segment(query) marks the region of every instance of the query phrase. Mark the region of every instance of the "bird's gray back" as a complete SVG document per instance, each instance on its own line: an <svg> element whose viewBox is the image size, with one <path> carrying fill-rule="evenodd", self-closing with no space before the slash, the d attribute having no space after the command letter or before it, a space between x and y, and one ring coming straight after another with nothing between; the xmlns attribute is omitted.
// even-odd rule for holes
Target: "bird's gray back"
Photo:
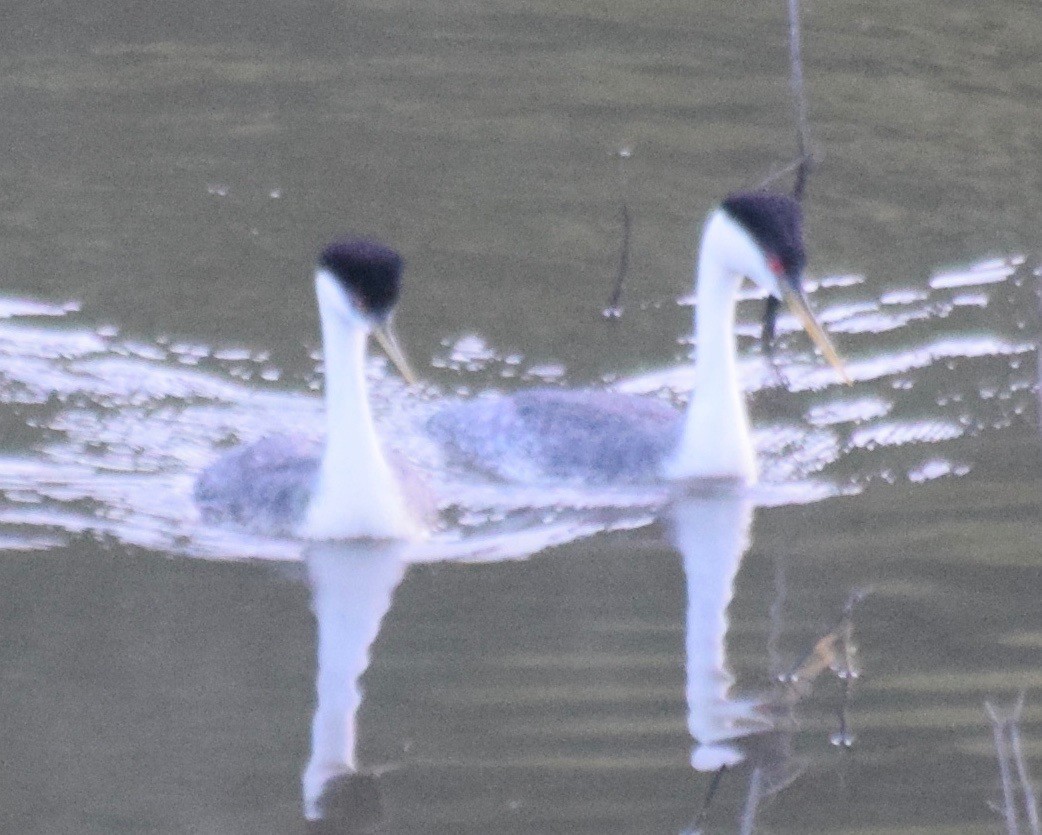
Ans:
<svg viewBox="0 0 1042 835"><path fill-rule="evenodd" d="M533 389L511 394L453 404L440 410L428 422L429 431L451 454L468 465L505 478L540 477L555 479L581 479L602 482L630 482L654 479L664 456L676 446L681 418L677 410L664 402L639 396L587 390Z"/></svg>
<svg viewBox="0 0 1042 835"><path fill-rule="evenodd" d="M269 436L251 444L236 448L213 463L202 472L195 485L194 496L204 519L208 522L223 524L230 523L247 529L269 533L288 533L303 519L318 471L321 449L319 442L292 436Z"/></svg>

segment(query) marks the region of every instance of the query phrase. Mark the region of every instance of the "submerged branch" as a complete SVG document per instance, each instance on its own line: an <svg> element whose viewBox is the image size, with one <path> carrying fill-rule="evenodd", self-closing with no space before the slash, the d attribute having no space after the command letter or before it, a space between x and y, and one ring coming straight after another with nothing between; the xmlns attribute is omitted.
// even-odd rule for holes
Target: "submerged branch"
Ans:
<svg viewBox="0 0 1042 835"><path fill-rule="evenodd" d="M709 787L701 809L697 816L693 820L689 827L684 830L680 835L701 835L707 822L711 803L722 781L724 775L728 769L727 765L722 765L715 773Z"/></svg>
<svg viewBox="0 0 1042 835"><path fill-rule="evenodd" d="M996 810L1002 813L1006 823L1007 835L1020 835L1021 816L1018 809L1017 799L1018 793L1023 801L1023 808L1031 835L1041 835L1040 822L1035 788L1030 777L1023 751L1020 726L1020 720L1023 710L1025 695L1022 691L1013 707L1007 711L1003 711L990 702L985 700L984 707L991 723L1003 794L1002 808L995 806Z"/></svg>
<svg viewBox="0 0 1042 835"><path fill-rule="evenodd" d="M1001 810L1005 820L1007 835L1019 835L1020 831L1014 796L1013 780L1010 765L1010 755L1006 735L1006 720L1000 716L998 711L991 703L986 701L985 709L992 724L994 743L998 759L1000 778L1003 794L1003 805Z"/></svg>
<svg viewBox="0 0 1042 835"><path fill-rule="evenodd" d="M1024 694L1022 692L1018 704L1016 721L1012 722L1010 726L1010 744L1021 790L1023 794L1024 803L1030 829L1032 835L1040 835L1041 831L1036 792L1028 771L1022 748L1019 718L1019 713L1023 703Z"/></svg>

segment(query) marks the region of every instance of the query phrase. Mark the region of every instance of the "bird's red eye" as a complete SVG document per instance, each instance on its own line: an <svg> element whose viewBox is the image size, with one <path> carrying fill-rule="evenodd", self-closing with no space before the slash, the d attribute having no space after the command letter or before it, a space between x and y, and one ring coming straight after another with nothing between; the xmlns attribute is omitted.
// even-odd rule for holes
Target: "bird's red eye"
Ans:
<svg viewBox="0 0 1042 835"><path fill-rule="evenodd" d="M785 272L783 264L778 256L771 254L767 259L769 267L774 274L779 277L783 276Z"/></svg>

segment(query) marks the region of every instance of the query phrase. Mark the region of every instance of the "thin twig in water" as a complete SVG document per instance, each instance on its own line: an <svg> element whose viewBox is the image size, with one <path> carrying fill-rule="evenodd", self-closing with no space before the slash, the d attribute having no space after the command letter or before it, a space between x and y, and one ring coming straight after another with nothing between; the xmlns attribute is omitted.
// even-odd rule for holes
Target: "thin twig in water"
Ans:
<svg viewBox="0 0 1042 835"><path fill-rule="evenodd" d="M803 164L803 158L800 157L779 169L775 170L770 173L756 186L754 190L759 191L765 190L769 185L782 178L794 171L796 171L799 166Z"/></svg>
<svg viewBox="0 0 1042 835"><path fill-rule="evenodd" d="M1020 721L1025 699L1025 692L1022 690L1019 696L1009 723L1009 734L1013 760L1017 770L1019 784L1024 797L1025 810L1032 835L1041 835L1040 822L1037 801L1036 792L1028 771L1021 743Z"/></svg>
<svg viewBox="0 0 1042 835"><path fill-rule="evenodd" d="M628 203L628 193L625 163L632 155L632 149L624 145L615 153L618 160L618 173L620 185L621 233L620 252L615 284L607 306L602 313L608 319L621 319L622 311L621 300L625 280L629 269L632 220Z"/></svg>
<svg viewBox="0 0 1042 835"><path fill-rule="evenodd" d="M775 580L775 596L769 609L770 628L767 643L767 650L770 661L771 676L776 679L781 679L784 674L785 668L780 649L782 635L784 631L784 611L787 595L786 570L786 560L784 556L776 553L774 558Z"/></svg>
<svg viewBox="0 0 1042 835"><path fill-rule="evenodd" d="M684 831L683 835L696 835L702 832L705 825L708 819L710 805L721 783L723 777L728 768L726 765L722 765L715 773L706 794L702 808L693 820L690 826Z"/></svg>
<svg viewBox="0 0 1042 835"><path fill-rule="evenodd" d="M745 805L742 812L740 834L745 835L752 835L754 828L762 792L763 772L762 768L756 767L752 771Z"/></svg>
<svg viewBox="0 0 1042 835"><path fill-rule="evenodd" d="M1028 771L1021 740L1020 722L1026 694L1022 691L1012 708L1007 711L999 709L989 702L984 703L985 711L991 721L1003 792L1003 803L1001 808L993 804L993 808L1004 816L1008 833L1020 833L1020 815L1017 802L1018 788L1023 800L1023 809L1032 835L1042 834L1035 790ZM1013 773L1016 768L1016 786Z"/></svg>
<svg viewBox="0 0 1042 835"><path fill-rule="evenodd" d="M762 324L761 347L775 384L788 391L789 383L774 351L774 341L777 318L781 303L776 296L768 296L765 302Z"/></svg>
<svg viewBox="0 0 1042 835"><path fill-rule="evenodd" d="M839 728L836 743L847 750L853 746L854 738L849 729L848 710L854 681L861 675L856 661L857 649L854 639L854 625L853 616L856 608L870 592L870 588L854 588L848 596L843 609L843 618L836 631L839 636L839 648L835 670L842 683L842 691L839 709Z"/></svg>
<svg viewBox="0 0 1042 835"><path fill-rule="evenodd" d="M1015 804L1013 783L1009 760L1010 756L1006 736L1006 720L1000 716L998 710L988 701L983 704L992 724L993 735L998 761L1004 801L1002 811L1006 822L1007 835L1020 835L1019 822Z"/></svg>
<svg viewBox="0 0 1042 835"><path fill-rule="evenodd" d="M844 604L841 615L831 630L820 638L786 675L785 679L790 681L808 677L815 677L834 663L837 657L837 646L843 641L843 649L846 654L844 662L849 668L849 657L852 653L852 619L856 606L871 593L871 588L856 588L851 591Z"/></svg>
<svg viewBox="0 0 1042 835"><path fill-rule="evenodd" d="M866 599L873 592L873 586L869 585L867 586L862 586L852 589L844 605L844 615L848 617L852 616L856 607Z"/></svg>
<svg viewBox="0 0 1042 835"><path fill-rule="evenodd" d="M605 317L611 319L620 319L622 314L621 299L625 278L628 272L631 229L632 223L628 205L624 203L621 207L621 214L622 230L619 260L614 288L604 313Z"/></svg>
<svg viewBox="0 0 1042 835"><path fill-rule="evenodd" d="M797 148L799 156L792 196L799 201L803 198L812 165L812 160L809 150L809 132L807 103L803 71L800 11L800 0L788 0L789 20L789 37L791 70L790 77L796 111L797 133Z"/></svg>
<svg viewBox="0 0 1042 835"><path fill-rule="evenodd" d="M791 170L795 166L795 176L792 197L801 203L805 193L813 161L809 149L809 131L806 96L802 60L800 9L800 0L788 0L790 60L790 82L794 101L798 158L793 165L783 171ZM772 349L775 325L780 305L770 296L764 311L761 342L764 352L773 363ZM762 188L780 175L772 175L762 184Z"/></svg>
<svg viewBox="0 0 1042 835"><path fill-rule="evenodd" d="M800 0L788 0L790 61L790 87L794 101L797 150L798 155L796 159L777 170L771 172L756 186L755 190L763 190L771 184L792 172L796 173L793 189L793 196L797 201L801 201L806 189L807 183L814 161L810 146L808 107L803 70L801 25L800 10Z"/></svg>
<svg viewBox="0 0 1042 835"><path fill-rule="evenodd" d="M852 678L848 675L841 678L842 686L842 694L838 712L839 716L839 729L837 739L839 747L848 750L852 747L853 739L849 732L849 728L847 712L850 698L851 686Z"/></svg>

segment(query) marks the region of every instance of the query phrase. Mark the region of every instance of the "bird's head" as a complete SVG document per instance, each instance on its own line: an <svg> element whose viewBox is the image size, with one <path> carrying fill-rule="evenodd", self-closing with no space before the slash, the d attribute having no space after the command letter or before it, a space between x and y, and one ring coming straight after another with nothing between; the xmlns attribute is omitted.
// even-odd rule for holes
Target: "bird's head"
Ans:
<svg viewBox="0 0 1042 835"><path fill-rule="evenodd" d="M806 256L802 227L802 211L798 202L787 195L765 192L733 193L722 202L714 218L721 241L725 268L730 272L748 277L775 300L784 301L827 360L846 382L850 382L842 360L810 306L803 285ZM767 317L773 317L777 304L769 304ZM765 329L773 330L773 322L765 320Z"/></svg>
<svg viewBox="0 0 1042 835"><path fill-rule="evenodd" d="M391 316L400 293L403 260L395 250L372 240L347 238L333 242L322 251L315 269L315 283L320 306L349 325L363 328L374 335L385 352L408 382L414 383L416 379L399 345L390 324Z"/></svg>

